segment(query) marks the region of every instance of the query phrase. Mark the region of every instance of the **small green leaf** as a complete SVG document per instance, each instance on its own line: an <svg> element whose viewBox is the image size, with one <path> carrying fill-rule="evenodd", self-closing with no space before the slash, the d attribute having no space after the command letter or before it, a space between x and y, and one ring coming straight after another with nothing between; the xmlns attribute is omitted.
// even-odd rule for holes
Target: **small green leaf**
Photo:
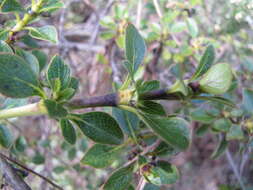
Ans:
<svg viewBox="0 0 253 190"><path fill-rule="evenodd" d="M214 123L212 128L216 131L223 132L228 132L232 124L230 120L223 118L216 120Z"/></svg>
<svg viewBox="0 0 253 190"><path fill-rule="evenodd" d="M213 120L216 118L214 117L206 112L206 111L200 108L198 108L190 112L190 117L191 115L192 120L202 122L200 123L205 123L207 124L213 122Z"/></svg>
<svg viewBox="0 0 253 190"><path fill-rule="evenodd" d="M69 99L73 98L75 94L76 94L78 90L79 82L76 78L72 77L71 76L70 81L68 87L72 89L74 89L74 94L73 92L72 96L69 97Z"/></svg>
<svg viewBox="0 0 253 190"><path fill-rule="evenodd" d="M138 91L140 94L148 92L154 90L159 89L160 85L160 82L156 80L152 80L154 81L145 81L138 89Z"/></svg>
<svg viewBox="0 0 253 190"><path fill-rule="evenodd" d="M127 27L126 32L125 45L126 51L126 55L128 62L128 63L130 66L128 68L131 75L133 76L133 75L137 70L139 66L142 62L143 61L146 50L146 47L145 42L141 35L140 35L138 31L133 24L129 24Z"/></svg>
<svg viewBox="0 0 253 190"><path fill-rule="evenodd" d="M196 38L198 36L199 30L198 32L198 27L196 21L192 18L187 18L187 24L188 30L192 38Z"/></svg>
<svg viewBox="0 0 253 190"><path fill-rule="evenodd" d="M159 156L164 156L168 157L172 155L177 153L178 151L178 150L174 148L170 145L166 143L163 140L156 148L152 153L152 155Z"/></svg>
<svg viewBox="0 0 253 190"><path fill-rule="evenodd" d="M39 13L46 12L53 12L59 9L64 7L64 3L60 0L46 0L48 1L44 1L46 2L43 6L39 11Z"/></svg>
<svg viewBox="0 0 253 190"><path fill-rule="evenodd" d="M95 168L104 168L110 166L118 157L118 155L122 148L105 145L99 144L95 144L90 148L81 161L82 164L89 165Z"/></svg>
<svg viewBox="0 0 253 190"><path fill-rule="evenodd" d="M151 101L145 100L147 101L140 101L138 102L138 106L137 106L142 112L155 115L166 116L166 112L161 104L157 103L158 102Z"/></svg>
<svg viewBox="0 0 253 190"><path fill-rule="evenodd" d="M47 78L48 82L53 90L55 85L55 80L58 78L60 81L61 90L62 90L68 87L69 84L71 79L70 76L70 70L69 66L65 64L63 60L58 56L54 56L51 61L49 67L47 71Z"/></svg>
<svg viewBox="0 0 253 190"><path fill-rule="evenodd" d="M243 106L246 111L252 114L253 114L253 90L244 88L243 91Z"/></svg>
<svg viewBox="0 0 253 190"><path fill-rule="evenodd" d="M229 131L226 136L226 140L243 140L244 138L244 134L240 126L236 125L232 125L232 127L230 127Z"/></svg>
<svg viewBox="0 0 253 190"><path fill-rule="evenodd" d="M13 51L11 47L5 42L0 40L0 52L14 53L13 52Z"/></svg>
<svg viewBox="0 0 253 190"><path fill-rule="evenodd" d="M231 107L236 107L235 103L232 101L226 98L219 96L198 96L194 97L194 99L203 100L214 102L225 105Z"/></svg>
<svg viewBox="0 0 253 190"><path fill-rule="evenodd" d="M61 118L65 117L68 113L66 109L61 105L56 102L57 101L51 100L44 100L44 104L46 107L48 111L48 115L53 118Z"/></svg>
<svg viewBox="0 0 253 190"><path fill-rule="evenodd" d="M33 71L30 67L28 63L27 63L20 57L19 56L7 53L0 53L0 82L1 80L0 87L0 91L3 95L8 96L14 98L23 98L35 95L38 95L38 91L35 89L39 89L39 85L36 74Z"/></svg>
<svg viewBox="0 0 253 190"><path fill-rule="evenodd" d="M41 27L37 27L39 28L31 27L27 27L26 29L30 30L29 35L32 37L36 39L48 41L53 43L57 43L58 41L58 37L56 28L53 26L45 26Z"/></svg>
<svg viewBox="0 0 253 190"><path fill-rule="evenodd" d="M27 142L24 136L19 136L15 142L15 149L20 152L24 152L27 146Z"/></svg>
<svg viewBox="0 0 253 190"><path fill-rule="evenodd" d="M209 126L210 125L202 125L204 126L200 126L196 131L196 135L198 136L202 136L208 132Z"/></svg>
<svg viewBox="0 0 253 190"><path fill-rule="evenodd" d="M133 132L138 130L139 126L139 120L137 116L133 113L128 111L117 108L112 108L112 114L116 120L119 124L123 131L130 136L132 135L131 131L133 128Z"/></svg>
<svg viewBox="0 0 253 190"><path fill-rule="evenodd" d="M37 59L39 63L39 68L41 72L46 65L47 63L47 55L43 52L39 50L33 50L32 53Z"/></svg>
<svg viewBox="0 0 253 190"><path fill-rule="evenodd" d="M64 138L67 142L71 144L75 144L76 142L76 134L75 129L69 120L65 119L61 119L60 121L61 131Z"/></svg>
<svg viewBox="0 0 253 190"><path fill-rule="evenodd" d="M148 182L158 186L172 184L176 182L179 178L179 173L176 167L165 161L158 161L155 167L149 164L142 167L142 174Z"/></svg>
<svg viewBox="0 0 253 190"><path fill-rule="evenodd" d="M198 78L208 71L208 70L212 65L214 63L215 57L215 50L213 45L209 45L206 49L195 72L191 79L192 80L194 80Z"/></svg>
<svg viewBox="0 0 253 190"><path fill-rule="evenodd" d="M0 124L0 146L1 144L4 148L8 148L12 145L13 141L13 137L10 131L7 127Z"/></svg>
<svg viewBox="0 0 253 190"><path fill-rule="evenodd" d="M37 152L35 156L32 158L32 162L37 165L40 165L44 163L45 162L45 158L41 153Z"/></svg>
<svg viewBox="0 0 253 190"><path fill-rule="evenodd" d="M133 163L132 165L125 167L119 169L112 174L106 182L103 187L103 190L124 190L129 187L130 184L133 179L133 171L134 167Z"/></svg>
<svg viewBox="0 0 253 190"><path fill-rule="evenodd" d="M8 39L8 37L9 31L6 29L0 29L0 40L3 40L4 41Z"/></svg>
<svg viewBox="0 0 253 190"><path fill-rule="evenodd" d="M15 0L4 0L2 3L0 9L1 7L1 12L5 13L8 12L20 12L24 11L24 9L20 3L19 1Z"/></svg>
<svg viewBox="0 0 253 190"><path fill-rule="evenodd" d="M182 150L187 149L190 143L190 138L188 125L190 125L184 119L173 117L168 118L166 117L155 116L153 115L140 113L140 116L143 122L150 128L160 137L167 143L174 147Z"/></svg>
<svg viewBox="0 0 253 190"><path fill-rule="evenodd" d="M222 155L225 151L228 145L228 144L227 140L223 137L222 137L219 142L219 144L212 154L211 157L213 159L215 159Z"/></svg>
<svg viewBox="0 0 253 190"><path fill-rule="evenodd" d="M75 93L75 89L69 88L67 88L65 89L59 93L59 95L57 99L59 101L68 100L72 98Z"/></svg>
<svg viewBox="0 0 253 190"><path fill-rule="evenodd" d="M75 114L73 116L74 118L72 119L79 127L83 133L85 135L95 142L103 144L116 145L122 144L124 136L118 124L109 114L102 112L89 112L91 113L86 113L81 115Z"/></svg>
<svg viewBox="0 0 253 190"><path fill-rule="evenodd" d="M36 57L31 53L20 48L15 48L15 53L21 57L29 64L31 68L38 77L39 75L39 70L40 72L39 63Z"/></svg>

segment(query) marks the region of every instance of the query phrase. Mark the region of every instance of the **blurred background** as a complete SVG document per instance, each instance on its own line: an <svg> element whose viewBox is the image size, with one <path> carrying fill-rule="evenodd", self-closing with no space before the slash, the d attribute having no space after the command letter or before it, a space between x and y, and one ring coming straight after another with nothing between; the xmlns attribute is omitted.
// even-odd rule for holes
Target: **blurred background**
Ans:
<svg viewBox="0 0 253 190"><path fill-rule="evenodd" d="M237 80L233 83L233 87L225 96L231 100L235 101L238 106L246 105L250 111L253 106L253 99L247 98L243 94L243 88L252 88L253 60L253 0L247 0L108 0L65 0L65 8L52 15L43 15L43 19L35 25L41 26L48 24L56 26L58 30L59 43L55 44L33 40L27 36L23 38L20 46L27 44L34 48L43 48L44 52L51 56L58 54L71 66L72 72L79 80L81 84L76 98L87 97L109 93L114 90L113 83L121 83L125 77L126 71L122 63L124 59L124 29L127 22L132 22L139 29L147 44L148 50L140 75L145 79L153 79L161 81L161 86L170 86L183 69L184 78L191 76L199 61L207 44L211 43L215 46L216 54L216 62L226 62L232 65ZM48 177L67 190L97 190L115 168L128 159L126 154L122 155L122 159L114 163L111 168L99 170L79 164L85 151L93 144L80 134L78 140L74 147L64 141L59 127L56 122L43 116L6 120L5 121L13 137L13 145L11 151L20 161L36 171ZM212 115L205 113L215 108L203 102L196 102L196 106L189 113L195 121L191 126L193 142L188 150L170 158L171 162L179 168L181 178L176 184L161 188L150 185L145 186L145 190L240 190L241 188L233 170L233 166L239 167L238 174L248 190L253 190L253 157L252 153L253 141L247 142L242 136L231 140L229 144L229 150L216 159L211 159L211 155L216 148L219 140L215 131L210 129L213 123ZM33 189L44 190L51 189L50 185L30 173L27 180ZM181 108L188 103L182 102L162 102L169 114L183 112ZM24 104L37 99L17 101L13 99L5 99L0 102L1 107L11 107ZM0 15L0 25L9 19L9 15ZM251 122L251 115L242 118L242 123ZM222 114L231 114L226 109ZM233 165L228 159L232 156ZM111 112L110 108L105 108L106 111ZM23 1L24 5L29 1Z"/></svg>

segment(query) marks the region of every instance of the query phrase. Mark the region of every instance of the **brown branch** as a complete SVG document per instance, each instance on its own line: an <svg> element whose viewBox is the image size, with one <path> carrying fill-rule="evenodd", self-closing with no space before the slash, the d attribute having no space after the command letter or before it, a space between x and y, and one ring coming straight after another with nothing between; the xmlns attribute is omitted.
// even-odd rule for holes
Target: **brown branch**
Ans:
<svg viewBox="0 0 253 190"><path fill-rule="evenodd" d="M0 160L7 160L15 164L25 170L29 172L34 174L34 175L38 176L50 184L55 188L61 190L63 190L63 188L59 186L46 177L36 172L31 169L30 169L17 161L10 158L6 156L0 152ZM17 190L25 190L27 189L22 189L23 188L19 189L14 189ZM5 169L1 167L1 170L4 171L6 171L2 169Z"/></svg>
<svg viewBox="0 0 253 190"><path fill-rule="evenodd" d="M31 190L31 189L21 177L17 174L15 170L6 160L6 159L1 156L0 159L0 169L8 185L9 185L15 190Z"/></svg>

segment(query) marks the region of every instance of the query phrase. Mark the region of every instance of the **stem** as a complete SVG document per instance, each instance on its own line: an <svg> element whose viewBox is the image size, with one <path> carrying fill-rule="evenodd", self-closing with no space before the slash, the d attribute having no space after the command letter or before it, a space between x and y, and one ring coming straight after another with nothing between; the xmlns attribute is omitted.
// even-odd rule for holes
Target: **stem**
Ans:
<svg viewBox="0 0 253 190"><path fill-rule="evenodd" d="M19 107L14 108L6 109L0 111L0 120L2 119L6 119L15 117L28 116L39 115L43 115L47 114L47 110L43 104L42 102L37 102L39 103L35 103Z"/></svg>

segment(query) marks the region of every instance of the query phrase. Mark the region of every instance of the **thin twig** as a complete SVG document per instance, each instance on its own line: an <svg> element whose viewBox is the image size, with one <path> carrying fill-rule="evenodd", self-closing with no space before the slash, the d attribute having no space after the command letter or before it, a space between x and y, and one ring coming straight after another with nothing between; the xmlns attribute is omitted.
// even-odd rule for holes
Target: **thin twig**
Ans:
<svg viewBox="0 0 253 190"><path fill-rule="evenodd" d="M164 17L163 16L162 12L159 5L158 0L153 0L154 5L157 13L160 18Z"/></svg>
<svg viewBox="0 0 253 190"><path fill-rule="evenodd" d="M55 188L62 190L63 190L63 188L59 186L49 179L47 177L43 176L40 174L36 172L31 169L30 169L17 161L10 158L1 153L0 152L0 157L3 159L5 159L17 165L27 171L34 174L34 175L38 176L50 184Z"/></svg>
<svg viewBox="0 0 253 190"><path fill-rule="evenodd" d="M137 15L136 24L137 28L140 28L141 19L142 9L142 3L143 5L142 0L139 0L138 3L137 11Z"/></svg>
<svg viewBox="0 0 253 190"><path fill-rule="evenodd" d="M144 178L142 177L141 177L137 186L136 190L143 190L145 188L146 182Z"/></svg>
<svg viewBox="0 0 253 190"><path fill-rule="evenodd" d="M226 157L230 165L231 166L234 173L242 189L242 190L246 190L246 188L242 180L237 167L235 163L229 150L227 148L226 153Z"/></svg>

